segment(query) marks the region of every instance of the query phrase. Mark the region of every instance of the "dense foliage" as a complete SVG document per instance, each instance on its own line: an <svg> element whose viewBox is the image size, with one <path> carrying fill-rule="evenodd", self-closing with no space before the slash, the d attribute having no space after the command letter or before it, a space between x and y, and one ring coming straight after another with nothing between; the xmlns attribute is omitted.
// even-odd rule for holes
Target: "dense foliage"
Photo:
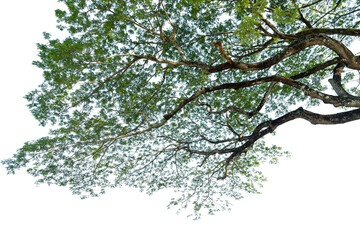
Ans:
<svg viewBox="0 0 360 240"><path fill-rule="evenodd" d="M37 178L37 182L67 186L76 194L86 197L104 193L105 188L126 185L152 193L164 188L174 189L178 195L169 203L183 208L191 205L196 213L206 208L211 213L226 206L229 198L241 199L243 192L255 193L265 178L257 168L265 161L275 162L283 153L280 147L267 145L262 137L272 132L280 125L297 118L303 118L315 124L335 124L360 119L360 101L358 89L352 85L353 73L342 74L344 68L360 70L360 60L347 48L360 34L360 0L287 0L191 0L60 0L66 8L56 11L60 30L69 32L66 39L53 39L49 33L43 33L47 43L38 44L40 59L33 64L43 69L44 83L26 96L31 111L41 125L54 124L49 136L27 143L11 158L3 161L10 174L22 167ZM303 109L320 103L332 104L337 107L353 107L339 114L321 115ZM329 77L331 88L326 92Z"/></svg>

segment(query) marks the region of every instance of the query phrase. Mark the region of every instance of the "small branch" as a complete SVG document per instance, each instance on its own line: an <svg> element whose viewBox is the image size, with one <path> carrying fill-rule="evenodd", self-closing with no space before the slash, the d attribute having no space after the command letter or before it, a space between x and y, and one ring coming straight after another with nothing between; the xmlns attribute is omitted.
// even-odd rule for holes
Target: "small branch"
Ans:
<svg viewBox="0 0 360 240"><path fill-rule="evenodd" d="M340 15L337 15L337 17L334 22L336 22L341 18L343 17L354 13L360 11L360 8L358 8L354 10Z"/></svg>
<svg viewBox="0 0 360 240"><path fill-rule="evenodd" d="M228 63L232 64L233 62L230 58L225 52L223 48L222 43L221 41L216 41L218 42L212 42L213 45L219 48L220 53L221 53L228 62Z"/></svg>
<svg viewBox="0 0 360 240"><path fill-rule="evenodd" d="M318 0L312 3L307 4L300 7L300 9L306 8L317 4L318 3L323 1L325 0Z"/></svg>
<svg viewBox="0 0 360 240"><path fill-rule="evenodd" d="M116 140L114 140L107 145L103 151L103 153L100 157L95 166L93 171L93 175L95 175L96 172L99 167L101 162L107 151L110 147L110 146L114 144ZM97 153L101 151L104 145L104 143L101 143L101 145L98 150L94 153L92 154L93 158Z"/></svg>
<svg viewBox="0 0 360 240"><path fill-rule="evenodd" d="M228 106L230 107L226 107L226 108L219 111L208 111L209 113L214 114L222 114L229 111L233 111L239 113L248 117L249 119L251 116L251 112L247 112L237 107L233 106Z"/></svg>
<svg viewBox="0 0 360 240"><path fill-rule="evenodd" d="M240 60L245 57L248 57L260 52L264 50L269 47L269 46L275 42L273 38L263 44L260 48L256 50L246 54L239 56L234 56Z"/></svg>
<svg viewBox="0 0 360 240"><path fill-rule="evenodd" d="M243 138L244 137L243 134L240 134L234 130L232 126L230 124L226 124L226 128L227 126L228 128L231 132L237 136L238 136L239 140Z"/></svg>
<svg viewBox="0 0 360 240"><path fill-rule="evenodd" d="M319 19L315 21L314 24L315 26L319 21L320 23L320 20L324 19L324 17L333 11L337 8L338 8L340 4L342 1L343 0L338 0L338 1L334 7L335 8L330 9L329 11L325 13L321 16L318 18Z"/></svg>
<svg viewBox="0 0 360 240"><path fill-rule="evenodd" d="M260 15L262 19L261 20L274 32L276 36L284 39L294 39L294 36L290 34L286 34L282 33L269 21L261 14ZM260 28L261 30L263 29L261 28Z"/></svg>
<svg viewBox="0 0 360 240"><path fill-rule="evenodd" d="M299 7L298 10L297 8L300 18L300 20L305 23L305 25L309 28L313 28L311 24L303 15ZM296 0L292 0L292 1L296 8L297 3L296 5Z"/></svg>
<svg viewBox="0 0 360 240"><path fill-rule="evenodd" d="M341 63L344 62L343 60L337 57L314 67L306 71L299 74L294 75L290 77L291 79L295 80L303 78L311 75L326 68L335 64Z"/></svg>
<svg viewBox="0 0 360 240"><path fill-rule="evenodd" d="M249 113L250 118L258 113L262 108L265 104L273 88L277 83L276 82L272 82L269 86L266 92L257 108L253 111Z"/></svg>
<svg viewBox="0 0 360 240"><path fill-rule="evenodd" d="M178 51L182 60L185 62L188 62L188 60L185 55L181 47L176 41L176 33L177 35L176 29L176 25L173 24L162 2L161 3L162 8L165 13L167 19L169 23L172 27L173 28L173 32L171 37L166 36L170 42L174 44L174 45Z"/></svg>
<svg viewBox="0 0 360 240"><path fill-rule="evenodd" d="M185 65L185 63L183 62L174 61L161 59L154 57L156 56L150 55L146 55L128 54L117 54L107 58L119 57L124 56L130 56L139 59L145 59L159 63L162 63L176 67L181 65Z"/></svg>
<svg viewBox="0 0 360 240"><path fill-rule="evenodd" d="M126 20L127 20L140 28L141 28L149 32L154 35L159 37L160 38L162 37L161 33L158 33L156 32L152 29L150 29L141 24L130 18L126 17L123 18Z"/></svg>
<svg viewBox="0 0 360 240"><path fill-rule="evenodd" d="M216 178L219 180L224 180L227 176L228 171L228 167L233 158L237 155L233 153L230 157L229 156L225 162L224 172L223 176Z"/></svg>
<svg viewBox="0 0 360 240"><path fill-rule="evenodd" d="M104 85L105 84L111 80L114 77L119 74L121 74L120 77L128 70L130 66L138 60L139 59L135 57L133 60L126 64L126 66L118 71L114 73L103 81L104 82L100 82L98 87L97 87L87 96L81 99L71 103L72 104L76 104L88 99L101 89ZM117 80L115 84L118 82Z"/></svg>
<svg viewBox="0 0 360 240"><path fill-rule="evenodd" d="M201 163L198 167L202 167L206 161L210 156L211 155L206 155L203 159Z"/></svg>

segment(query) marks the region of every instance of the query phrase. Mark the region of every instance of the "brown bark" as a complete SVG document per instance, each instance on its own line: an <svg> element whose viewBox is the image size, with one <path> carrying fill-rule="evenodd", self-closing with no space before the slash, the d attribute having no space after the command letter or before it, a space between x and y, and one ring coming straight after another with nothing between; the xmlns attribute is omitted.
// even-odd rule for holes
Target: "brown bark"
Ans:
<svg viewBox="0 0 360 240"><path fill-rule="evenodd" d="M233 159L241 154L248 148L258 140L268 134L274 131L278 127L288 122L299 118L308 121L313 124L341 124L360 119L360 109L357 109L345 112L327 115L323 115L315 113L305 110L301 107L296 110L288 113L283 116L273 120L265 122L261 124L255 129L251 135L247 137L248 140L239 147L233 150L231 155L227 159L225 162L224 171L224 175L218 178L220 180L227 178L227 169L229 165Z"/></svg>
<svg viewBox="0 0 360 240"><path fill-rule="evenodd" d="M325 46L337 53L340 58L343 59L348 67L354 69L360 69L360 61L355 56L345 45L340 42L325 35L308 35L299 38L295 41L278 54L263 61L255 63L246 63L238 61L235 61L231 64L228 62L214 66L209 67L207 71L209 73L213 73L222 71L228 69L239 69L243 71L243 72L260 70L268 68L278 63L286 58L299 52L311 46L318 45Z"/></svg>

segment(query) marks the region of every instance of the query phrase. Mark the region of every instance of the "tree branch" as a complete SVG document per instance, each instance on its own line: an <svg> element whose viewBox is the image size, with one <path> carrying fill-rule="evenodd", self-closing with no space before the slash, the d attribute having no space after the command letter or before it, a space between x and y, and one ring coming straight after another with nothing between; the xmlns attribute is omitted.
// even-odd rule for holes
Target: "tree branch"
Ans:
<svg viewBox="0 0 360 240"><path fill-rule="evenodd" d="M335 64L344 63L344 60L341 59L337 57L337 58L332 59L314 67L306 71L296 75L291 76L290 78L294 80L300 79L311 75L330 66Z"/></svg>
<svg viewBox="0 0 360 240"><path fill-rule="evenodd" d="M268 68L278 63L284 59L299 52L308 47L316 45L325 46L332 50L339 55L340 59L341 58L345 60L348 67L354 69L360 69L360 62L355 56L345 45L338 41L327 36L323 35L307 35L300 38L291 44L278 54L263 61L255 63L246 63L238 61L235 61L231 64L227 62L216 66L212 66L208 69L207 73L213 73L222 71L228 69L239 69L243 71L243 72L260 70Z"/></svg>
<svg viewBox="0 0 360 240"><path fill-rule="evenodd" d="M353 97L347 92L346 92L341 83L341 74L345 66L345 64L344 63L340 63L338 64L337 64L333 71L333 78L328 80L330 83L332 87L338 96L343 97Z"/></svg>
<svg viewBox="0 0 360 240"><path fill-rule="evenodd" d="M313 28L309 29L306 29L299 32L294 35L298 36L302 36L316 34L320 34L339 35L358 36L360 36L360 29L350 28L331 28L327 29L323 28Z"/></svg>
<svg viewBox="0 0 360 240"><path fill-rule="evenodd" d="M279 82L291 86L304 92L308 96L321 100L325 103L332 104L336 106L356 107L360 107L360 98L356 97L345 98L338 96L329 95L315 90L302 83L294 81L292 78L290 78L279 76L270 76L253 80L234 83L227 83L215 86L209 87L205 87L198 91L188 98L183 100L174 110L169 113L162 116L167 120L171 118L187 104L191 102L200 96L206 93L220 90L229 89L239 90L239 89L253 86L269 82Z"/></svg>
<svg viewBox="0 0 360 240"><path fill-rule="evenodd" d="M313 28L311 24L303 15L300 8L297 9L300 17L300 20L305 23L305 25L309 28ZM292 1L296 8L297 5L295 0L292 0Z"/></svg>
<svg viewBox="0 0 360 240"><path fill-rule="evenodd" d="M264 122L258 125L255 129L251 135L247 136L248 141L247 141L239 147L233 150L233 153L226 159L225 164L224 175L217 179L225 179L227 176L227 169L229 165L234 158L240 155L248 148L252 145L258 140L268 134L272 132L278 127L290 121L300 118L308 121L313 124L341 124L360 119L360 109L357 109L345 112L327 115L318 114L304 109L301 107L298 109L288 113L276 119Z"/></svg>

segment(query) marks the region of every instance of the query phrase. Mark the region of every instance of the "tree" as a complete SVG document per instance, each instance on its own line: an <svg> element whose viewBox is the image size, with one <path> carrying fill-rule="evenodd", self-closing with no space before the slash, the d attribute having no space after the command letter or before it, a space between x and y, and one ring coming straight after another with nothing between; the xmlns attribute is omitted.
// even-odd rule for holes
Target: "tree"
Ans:
<svg viewBox="0 0 360 240"><path fill-rule="evenodd" d="M33 64L43 70L44 82L35 90L26 95L30 110L41 125L53 124L48 136L25 144L12 158L2 161L10 174L23 167L39 182L67 186L76 194L86 197L104 193L107 187L130 186L152 193L161 189L172 188L180 194L169 203L183 208L191 205L196 213L205 208L211 213L227 206L229 198L241 199L243 192L257 193L259 187L266 179L258 169L261 163L268 161L274 163L286 152L279 147L266 144L263 137L274 132L277 127L295 119L302 118L314 124L339 124L360 119L360 93L353 81L355 74L349 71L342 77L344 69L360 70L360 59L349 50L349 46L360 34L360 1L350 0L285 1L275 0L212 0L156 0L125 1L105 0L59 0L66 5L66 10L56 10L60 30L66 30L69 36L64 39L52 38L49 33L43 33L46 43L38 45L40 59ZM303 109L328 103L340 109L341 113L322 115ZM327 77L332 88L327 91Z"/></svg>

